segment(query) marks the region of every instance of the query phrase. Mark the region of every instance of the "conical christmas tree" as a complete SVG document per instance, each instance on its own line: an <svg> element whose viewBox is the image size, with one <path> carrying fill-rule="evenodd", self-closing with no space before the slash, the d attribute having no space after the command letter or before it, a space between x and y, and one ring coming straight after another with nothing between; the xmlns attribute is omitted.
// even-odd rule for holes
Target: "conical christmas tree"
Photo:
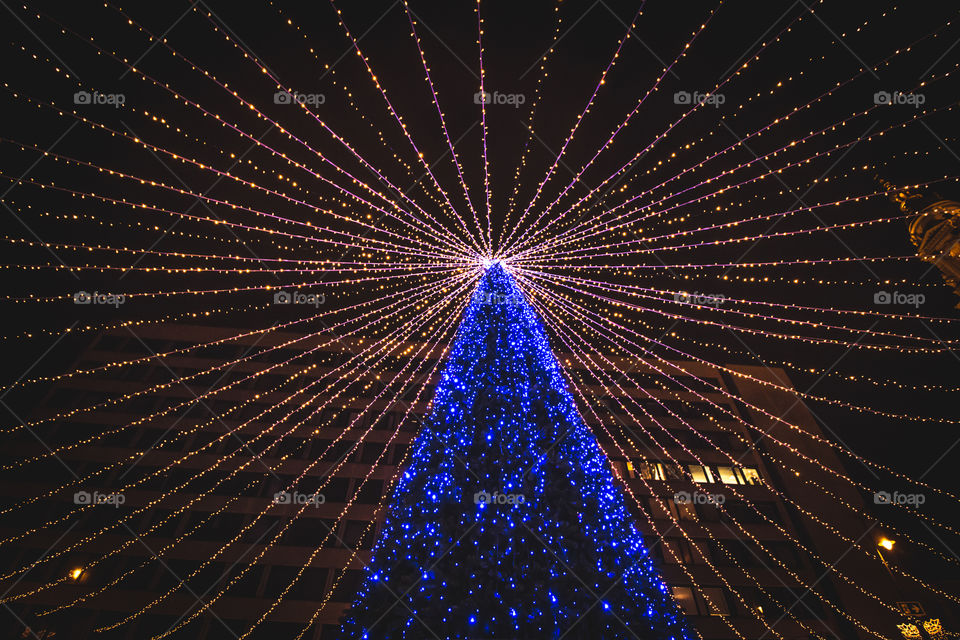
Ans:
<svg viewBox="0 0 960 640"><path fill-rule="evenodd" d="M386 521L356 600L344 619L341 638L371 639L562 638L681 640L692 636L679 610L655 569L600 447L579 415L536 313L524 300L511 275L497 263L484 272L453 343L427 421L413 445L411 461L392 495Z"/></svg>

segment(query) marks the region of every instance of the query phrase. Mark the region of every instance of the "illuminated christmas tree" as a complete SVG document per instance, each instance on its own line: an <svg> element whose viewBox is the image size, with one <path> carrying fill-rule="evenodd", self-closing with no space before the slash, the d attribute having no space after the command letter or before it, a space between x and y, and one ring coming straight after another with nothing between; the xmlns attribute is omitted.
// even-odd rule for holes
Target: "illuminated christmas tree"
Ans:
<svg viewBox="0 0 960 640"><path fill-rule="evenodd" d="M654 567L601 449L578 413L539 320L504 267L496 263L485 271L455 338L426 423L414 443L410 463L392 497L385 524L354 605L345 616L342 637L378 639L469 638L632 638L665 640L691 637L682 615Z"/></svg>

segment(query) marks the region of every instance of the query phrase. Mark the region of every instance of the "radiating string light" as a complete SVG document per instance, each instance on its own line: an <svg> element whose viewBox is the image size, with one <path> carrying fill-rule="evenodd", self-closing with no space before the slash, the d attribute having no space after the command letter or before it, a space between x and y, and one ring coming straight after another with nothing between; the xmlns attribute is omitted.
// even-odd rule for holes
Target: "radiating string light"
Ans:
<svg viewBox="0 0 960 640"><path fill-rule="evenodd" d="M957 341L912 331L923 322L952 329L955 318L891 307L878 310L849 298L846 308L801 303L776 294L808 286L830 293L847 288L934 287L896 273L913 255L831 256L807 241L825 233L854 238L882 225L900 225L907 215L877 208L883 191L864 189L862 179L893 164L894 156L880 157L812 179L803 173L841 158L857 144L871 150L894 133L913 131L931 116L953 114L954 103L892 113L894 124L859 135L851 126L878 114L877 105L823 114L847 87L951 37L953 18L904 44L891 41L878 61L822 85L801 87L811 68L829 66L831 52L809 51L803 69L786 69L770 84L746 86L761 57L800 38L821 2L797 14L709 92L725 91L735 102L729 118L715 118L706 129L682 130L706 110L699 103L652 132L653 138L614 160L613 145L637 129L638 111L675 66L694 56L721 7L707 11L672 62L659 69L625 116L594 142L570 180L556 180L557 167L584 137L580 124L607 99L602 87L623 60L643 6L626 29L585 107L579 110L524 208L516 207L536 113L563 21L558 3L553 9L553 45L541 59L513 190L494 200L493 177L501 162L488 147L488 109L481 99L479 140L485 203L475 208L470 193L478 178L467 173L448 129L450 118L417 29L424 25L404 0L414 67L424 70L423 101L430 100L464 200L455 206L421 143L428 132L414 131L398 109L337 4L333 13L363 68L359 76L325 59L287 9L270 4L358 119L358 129L334 124L309 104L296 104L301 121L268 115L255 89L296 91L204 7L193 6L188 16L224 47L223 61L252 71L242 91L205 61L194 59L110 4L126 29L187 69L198 82L190 96L130 63L129 43L113 50L107 29L92 39L40 12L26 15L128 71L149 90L168 98L158 107L129 107L155 142L102 123L101 114L39 98L5 82L10 99L44 116L80 125L88 134L227 182L239 196L216 197L178 183L42 147L31 140L2 140L19 154L43 158L59 178L2 175L31 196L9 204L17 216L67 223L51 241L12 234L0 238L18 256L2 268L54 284L3 297L31 309L54 309L72 298L54 279L65 271L81 277L131 273L124 295L154 307L147 318L89 320L74 327L18 329L3 339L38 339L272 310L271 305L242 297L321 287L363 300L260 329L237 331L199 343L18 380L2 390L109 375L150 362L278 336L270 344L88 406L64 408L7 429L8 434L116 407L243 364L243 372L191 399L12 462L8 472L87 447L199 404L249 380L283 379L217 415L180 428L155 445L174 460L124 485L126 491L194 460L241 432L258 451L236 448L105 528L81 536L31 565L9 569L6 579L89 548L113 528L161 505L176 508L145 530L143 536L202 504L227 480L211 473L231 465L226 479L262 463L270 473L281 467L261 460L305 428L336 437L287 488L295 488L317 464L328 464L327 483L363 443L381 418L421 372L435 380L442 350L468 303L467 295L487 270L501 268L519 282L580 375L573 390L616 448L604 454L676 461L678 450L700 463L702 458L638 400L649 400L729 462L734 456L711 442L664 397L692 410L699 401L712 409L710 420L722 433L763 432L727 404L736 401L758 416L885 474L955 501L957 496L849 451L699 375L687 362L803 400L875 417L953 425L953 418L905 414L851 400L835 389L816 395L715 362L728 353L760 359L746 344L711 340L711 335L728 331L757 337L762 360L797 373L902 393L955 392L950 384L901 379L897 373L824 368L815 357L835 348L902 358L944 356ZM723 569L685 523L666 510L679 533L742 606L752 606L730 578L742 571L803 630L822 638L722 547L733 569ZM396 430L294 577L242 635L246 638L273 613L328 542L400 433ZM728 512L733 528L837 615L872 636L885 636L777 558L771 548ZM13 44L18 55L68 93L92 89L35 45ZM130 460L105 461L57 487L21 499L2 510L11 514L104 478ZM763 485L825 532L878 562L870 548L798 497L778 492L761 478ZM872 489L771 435L795 460L765 450L757 455L790 473L808 464L859 491ZM17 603L76 579L133 544L132 539L45 583L11 592L2 600ZM627 358L642 365L663 391L634 398L613 375ZM111 592L152 559L59 602L44 605L46 616ZM680 299L702 277L735 287L721 308ZM24 526L0 542L8 545L59 527L90 511L81 504L67 514ZM193 436L256 405L256 414L187 453L177 450ZM475 15L481 93L489 88L487 21L478 0ZM797 480L857 517L867 514L862 506L804 472ZM599 385L645 434L642 439L597 411ZM225 595L257 562L253 559L195 611L159 638L183 628ZM887 533L948 563L956 561L902 525ZM251 148L241 157L189 123L192 116ZM386 487L409 483L401 468L421 469L428 447L408 450ZM338 405L363 408L344 430L324 422L321 412ZM822 565L829 564L764 513L734 486L727 489ZM856 33L900 20L905 9L898 6L857 22ZM954 76L960 63L935 69L912 89L927 90ZM770 251L791 245L774 260L724 254L756 243ZM901 514L951 534L957 530L916 509L897 504ZM212 513L161 548L161 558L186 542L214 517ZM387 116L358 99L354 82L379 91ZM782 206L779 201L830 183L836 194ZM235 545L274 505L270 504L187 580ZM325 369L312 359L340 347L351 354L342 365ZM897 566L896 575L955 602L957 597ZM140 609L100 629L115 629L151 611L180 585ZM401 418L408 421L425 404L430 383L423 383ZM623 488L657 536L667 535L629 487ZM302 636L330 602L346 568L319 601ZM958 184L957 175L927 175L913 187ZM602 177L576 199L570 191L590 169ZM871 600L878 597L844 570L836 576ZM352 431L352 445L336 463L323 460ZM860 281L843 270L857 261L870 269L872 279ZM666 549L699 593L703 586L671 547ZM263 547L259 560L305 511L303 507ZM901 162L929 154L918 147L895 152ZM208 213L167 204L170 197L204 206ZM199 478L215 486L181 500ZM799 347L794 361L777 354L775 345ZM641 474L640 479L661 509L668 506ZM171 312L166 301L183 301L191 310ZM735 637L746 637L730 619L720 617ZM277 404L257 405L267 391L278 396ZM777 626L760 618L771 636L783 638ZM153 246L160 232L175 248ZM225 513L234 498L217 503L215 514ZM756 231L783 220L792 227ZM821 119L801 127L799 115ZM269 140L254 128L270 125ZM409 191L395 187L414 178Z"/></svg>

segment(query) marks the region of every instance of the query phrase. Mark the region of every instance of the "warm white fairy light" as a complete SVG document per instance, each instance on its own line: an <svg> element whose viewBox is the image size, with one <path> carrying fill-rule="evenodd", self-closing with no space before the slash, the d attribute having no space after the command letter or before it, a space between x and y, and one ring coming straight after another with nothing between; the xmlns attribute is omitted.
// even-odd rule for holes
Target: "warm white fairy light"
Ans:
<svg viewBox="0 0 960 640"><path fill-rule="evenodd" d="M250 440L267 453L305 425L307 418L293 418L299 407L312 416L337 402L365 402L348 391L350 382L373 383L360 370L375 367L377 382L414 380L418 355L440 361L435 349L411 344L445 340L456 325L469 288L484 274L502 267L520 282L581 371L592 372L612 397L630 397L610 373L626 357L682 387L682 376L697 376L667 357L693 362L801 399L884 420L955 424L955 417L885 411L828 392L804 392L738 371L703 353L746 353L736 344L711 344L718 330L799 347L797 359L777 362L793 370L871 388L915 393L954 392L954 385L900 379L897 370L867 374L828 369L805 353L830 349L933 360L957 346L916 329L916 322L954 328L956 319L916 311L853 305L845 309L776 300L778 289L872 286L840 269L857 261L878 267L906 263L910 255L860 257L784 253L774 261L723 252L759 242L765 247L793 246L806 238L866 233L869 228L902 225L904 216L880 208L882 190L867 191L855 181L886 165L882 157L811 181L799 171L829 164L855 146L871 150L886 137L916 129L923 119L953 113L954 103L895 113L891 123L860 136L853 128L879 111L879 104L823 113L839 93L896 58L910 60L918 49L946 36L951 21L836 79L795 105L776 105L775 116L756 121L737 115L764 100L779 100L810 76L808 69L786 71L769 86L747 87L747 75L774 49L795 43L821 3L815 3L765 40L759 49L708 93L723 89L737 102L731 122L743 138L718 143L727 121L692 134L682 128L704 105L691 105L628 153L646 164L627 177L632 162L606 169L585 196L572 189L600 157L612 159L617 142L638 130L636 114L674 67L682 70L704 40L697 36L709 31L716 9L688 35L633 108L591 143L578 132L603 100L644 12L639 11L618 44L594 91L567 129L525 206L517 208L522 170L532 161L524 146L500 222L493 186L500 159L492 157L491 105L478 105L481 127L469 154L459 149L448 127L451 108L422 32L424 26L404 0L415 67L422 69L425 104L439 122L444 158L430 158L344 10L334 5L337 23L361 66L360 76L333 67L313 47L306 28L287 17L287 8L274 7L312 59L329 71L329 80L361 121L360 132L327 120L321 110L299 103L296 112L323 133L303 131L113 6L134 36L183 66L212 92L188 94L130 64L129 51L112 50L104 33L89 37L38 13L27 16L120 65L173 105L130 109L145 137L106 124L75 105L65 106L3 86L11 98L52 118L81 125L90 134L226 182L255 198L216 195L157 179L124 165L44 149L37 141L5 139L1 143L24 155L41 153L66 179L2 175L30 196L10 208L28 219L33 216L70 224L70 238L1 237L0 241L33 258L2 267L8 274L136 274L125 294L138 303L159 303L149 319L90 321L72 328L32 328L3 338L14 340L270 311L270 304L240 297L316 287L364 300L209 342L197 351L323 322L342 329L362 355L306 383L317 366L298 359L319 352L319 347L257 369L240 380L263 380L284 367L300 368L287 377L283 400L256 415L273 421ZM177 385L272 355L304 338L282 342L89 406L6 426L11 433L162 394ZM124 577L90 587L97 565L129 544L70 567L39 586L15 590L5 598L13 603L68 582L93 590L61 604L47 614L107 593ZM201 6L190 14L267 88L295 91ZM189 401L24 458L8 467L47 463L190 405ZM187 354L194 347L24 378L4 390L122 371L161 357ZM703 463L641 404L619 402L666 460L679 450ZM841 618L882 638L882 632L807 584L738 521L733 526ZM732 423L756 429L716 400L736 401L794 431L800 428L725 389L686 390L718 409ZM481 92L492 86L488 31L496 28L477 1L475 41ZM245 160L182 123L185 115L198 116L254 148ZM17 55L74 91L90 89L43 52L21 44ZM639 453L637 440L593 411L598 395L589 386L577 392L622 456ZM687 300L699 277L740 286L717 307ZM14 512L101 477L123 461L109 462L59 487L22 500L3 511ZM780 496L829 534L860 552L870 551L794 496ZM842 194L779 207L795 178L810 188L837 184ZM749 605L680 519L672 521L741 605ZM69 304L71 292L33 291L5 298L23 305ZM799 478L817 494L862 517L863 510L813 478ZM110 530L94 531L37 562L38 565L81 551ZM811 439L904 482L911 479L885 466L851 454L821 436ZM887 535L944 558L943 553L906 530L889 527ZM18 529L4 544L43 533L48 527L63 526L66 517ZM944 63L915 88L932 88L955 74L960 65ZM528 145L552 47L542 60L531 106ZM178 246L153 247L151 234L182 220L183 228L170 231ZM176 502L183 484L138 507L136 513ZM942 531L957 532L931 515L901 507L901 512ZM559 168L578 143L590 147L561 181ZM308 562L243 637L266 620L302 575ZM755 223L803 220L803 227L757 232ZM901 567L892 569L932 593L957 599ZM861 22L857 33L903 12L899 6ZM377 90L377 113L354 92L359 84ZM171 590L110 628L145 615L179 587ZM957 184L958 176L944 172L915 185ZM169 205L167 198L194 199L205 206L192 211ZM837 570L837 576L874 600L870 587ZM53 193L76 204L66 211L43 200ZM210 444L176 458L165 470L210 450ZM222 456L198 477L240 457L236 451ZM236 574L210 600L224 597L249 567ZM811 634L818 634L780 602L783 613ZM367 135L385 155L373 155L358 143ZM666 404L664 410L697 436L696 428ZM359 485L366 483L385 460L386 446ZM178 503L176 514L201 503L211 494ZM164 300L195 305L188 312L163 308ZM735 154L763 142L762 153L740 159ZM861 491L870 488L841 473L837 480ZM906 285L910 279L884 274L881 284ZM196 527L164 547L165 555L187 540ZM821 118L803 129L791 129L800 116ZM811 51L807 66L827 64L828 57ZM275 138L259 139L258 125L275 127ZM956 495L917 481L916 485L956 501ZM789 463L766 451L768 461L798 473ZM559 5L553 8L555 38L563 24ZM199 401L239 384L236 380L201 395ZM216 275L216 284L195 285L190 278ZM409 360L393 369L386 363L393 353ZM333 595L319 594L315 620ZM210 421L184 429L177 438L201 431ZM307 400L304 392L322 389L325 400ZM399 396L381 390L374 399L395 402ZM206 610L206 604L177 625L178 630ZM828 466L787 448L828 474ZM85 182L90 175L123 192ZM357 496L349 498L335 523L340 523ZM924 157L923 149L901 152L908 159ZM745 638L734 622L722 620L735 636ZM664 531L645 513L649 528L660 536ZM351 452L363 444L373 423L352 445ZM64 255L66 264L52 262L47 251ZM11 570L4 578L20 575L34 565ZM249 241L264 257L244 253ZM773 625L764 624L772 637L783 637ZM327 546L325 534L309 558ZM255 458L230 469L230 478ZM223 98L243 116L215 102ZM274 420L270 409L290 411ZM415 178L416 189L398 188ZM442 182L455 174L453 190Z"/></svg>

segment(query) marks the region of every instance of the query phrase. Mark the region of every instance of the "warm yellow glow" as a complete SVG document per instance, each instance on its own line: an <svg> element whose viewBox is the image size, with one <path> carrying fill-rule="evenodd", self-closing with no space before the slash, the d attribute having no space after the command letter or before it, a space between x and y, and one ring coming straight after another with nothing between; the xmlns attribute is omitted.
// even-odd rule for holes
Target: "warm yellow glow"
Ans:
<svg viewBox="0 0 960 640"><path fill-rule="evenodd" d="M75 581L79 579L83 572L83 568L73 568L69 573L70 578Z"/></svg>
<svg viewBox="0 0 960 640"><path fill-rule="evenodd" d="M917 639L922 637L920 633L919 628L915 625L911 623L906 623L904 624L898 624L897 626L904 638L911 640Z"/></svg>
<svg viewBox="0 0 960 640"><path fill-rule="evenodd" d="M887 538L882 538L878 543L878 547L879 546L887 550L892 550L896 542Z"/></svg>
<svg viewBox="0 0 960 640"><path fill-rule="evenodd" d="M924 630L931 635L936 635L942 633L943 631L942 625L939 619L931 619L922 623Z"/></svg>

